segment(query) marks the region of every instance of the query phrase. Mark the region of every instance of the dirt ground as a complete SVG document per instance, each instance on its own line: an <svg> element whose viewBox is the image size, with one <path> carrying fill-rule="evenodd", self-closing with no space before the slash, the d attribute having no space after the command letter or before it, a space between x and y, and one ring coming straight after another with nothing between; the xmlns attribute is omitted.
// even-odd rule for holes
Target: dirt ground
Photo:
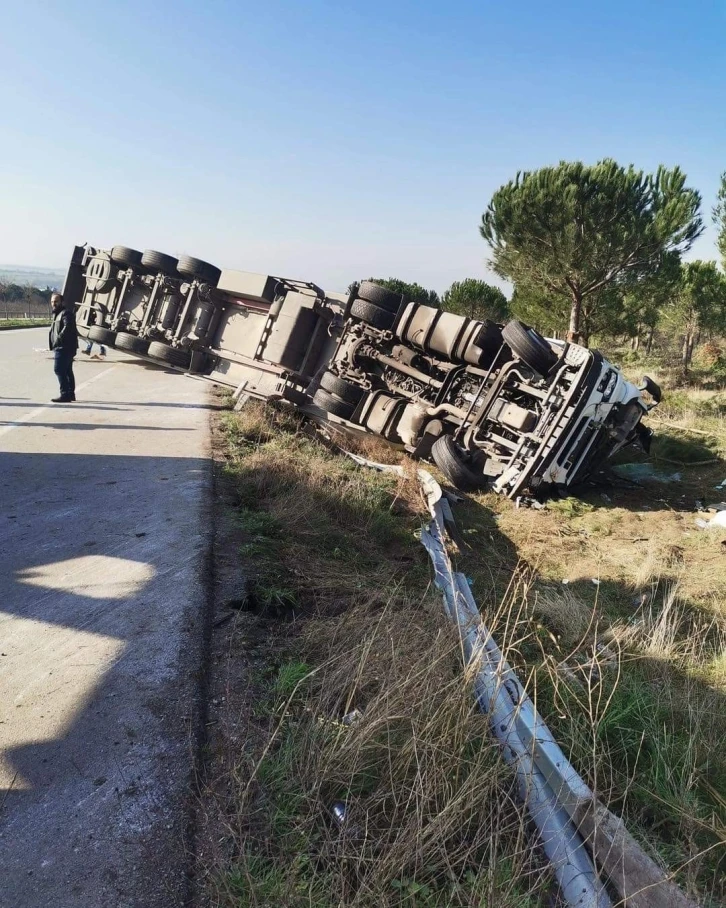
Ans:
<svg viewBox="0 0 726 908"><path fill-rule="evenodd" d="M250 611L244 559L238 554L244 539L244 532L234 520L234 487L225 479L226 443L219 418L215 415L211 424L211 440L215 474L214 511L214 534L212 568L212 610L208 648L205 730L201 764L196 791L195 882L195 907L206 908L213 903L213 889L210 875L215 869L233 864L239 837L229 825L236 814L236 769L240 748L249 745L249 729L255 726L251 720L259 693L256 676L269 659L270 635L266 627L268 622Z"/></svg>

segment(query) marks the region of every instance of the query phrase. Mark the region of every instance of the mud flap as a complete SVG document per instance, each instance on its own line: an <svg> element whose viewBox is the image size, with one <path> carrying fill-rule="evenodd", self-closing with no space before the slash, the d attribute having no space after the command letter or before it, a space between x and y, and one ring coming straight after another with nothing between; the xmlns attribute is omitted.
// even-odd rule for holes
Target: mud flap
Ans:
<svg viewBox="0 0 726 908"><path fill-rule="evenodd" d="M640 422L636 428L636 442L642 449L645 454L649 454L651 449L653 434L654 434L652 430L641 423Z"/></svg>

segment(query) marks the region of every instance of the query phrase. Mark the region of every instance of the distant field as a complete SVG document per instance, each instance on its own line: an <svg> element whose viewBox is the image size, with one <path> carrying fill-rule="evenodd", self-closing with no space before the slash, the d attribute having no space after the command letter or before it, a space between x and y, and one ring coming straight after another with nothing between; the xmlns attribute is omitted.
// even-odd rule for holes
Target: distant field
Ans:
<svg viewBox="0 0 726 908"><path fill-rule="evenodd" d="M60 288L64 282L65 271L61 269L36 268L8 265L0 266L0 283L27 285L43 289L47 287Z"/></svg>

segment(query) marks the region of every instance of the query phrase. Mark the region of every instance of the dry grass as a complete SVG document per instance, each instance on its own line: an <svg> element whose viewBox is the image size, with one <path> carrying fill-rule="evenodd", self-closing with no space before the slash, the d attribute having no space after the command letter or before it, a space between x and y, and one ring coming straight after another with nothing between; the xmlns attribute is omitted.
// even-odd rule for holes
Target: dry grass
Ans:
<svg viewBox="0 0 726 908"><path fill-rule="evenodd" d="M486 719L475 709L470 680L461 675L458 645L434 612L413 626L410 613L387 605L380 612L360 607L334 621L310 622L299 644L317 667L291 691L277 685L273 702L274 730L263 758L240 765L239 835L245 846L234 869L222 879L223 892L231 905L271 904L270 891L261 891L254 872L260 861L275 869L278 904L372 906L489 904L503 906L533 905L550 878L529 842L525 823L512 798L511 778L488 731ZM345 804L344 822L336 822L333 812L335 804ZM354 710L358 718L349 725L342 720Z"/></svg>
<svg viewBox="0 0 726 908"><path fill-rule="evenodd" d="M662 427L654 450L695 464L681 469L681 482L603 485L581 498L552 503L546 511L516 510L488 493L458 508L457 517L465 532L474 527L476 539L492 521L481 510L492 512L498 533L490 531L487 550L461 552L458 565L471 575L490 623L496 621L496 611L486 606L489 595L500 601L507 578L491 566L516 560L532 574L528 590L530 628L519 627L520 642L510 654L546 718L584 776L627 821L631 829L670 869L681 868L678 879L697 897L712 905L725 904L726 758L722 747L726 736L726 556L723 533L697 530L698 502L726 499L715 487L726 477L726 465L720 455L726 447L722 416L703 415L703 400L687 398L668 417L712 433L703 453L704 438ZM713 407L713 395L702 396Z"/></svg>
<svg viewBox="0 0 726 908"><path fill-rule="evenodd" d="M278 616L256 718L240 745L229 824L232 855L213 872L216 904L228 906L490 906L520 908L550 904L552 881L514 797L511 776L473 703L471 680L462 674L458 643L445 621L416 532L427 515L410 467L403 478L362 470L313 439L298 418L254 404L228 420L229 482L234 491L258 617ZM545 511L518 510L493 494L474 497L455 508L463 541L452 555L467 575L489 626L564 748L586 779L691 893L716 905L723 901L726 815L726 668L726 562L718 537L696 531L686 498L718 471L698 468L681 488L609 489L607 502L596 491L586 502L567 500ZM346 820L339 824L332 816L335 802L345 803ZM365 448L365 456L383 461L381 449Z"/></svg>
<svg viewBox="0 0 726 908"><path fill-rule="evenodd" d="M264 905L457 906L491 904L514 908L539 905L552 883L513 795L512 778L474 701L471 679L462 674L459 641L445 619L417 533L427 514L411 464L402 478L359 468L312 438L300 420L280 410L253 405L228 418L228 482L233 486L237 520L243 528L255 607L260 620L276 614L282 621L270 647L266 702L256 705L257 721L247 727L235 773L236 810L228 819L234 857L214 874L214 898L219 905ZM330 812L337 801L346 802L347 820L340 826ZM345 725L342 718L354 711L362 718ZM382 452L366 447L364 455L380 460Z"/></svg>
<svg viewBox="0 0 726 908"><path fill-rule="evenodd" d="M552 629L562 646L572 648L581 645L593 628L594 609L587 605L566 587L557 588L545 586L538 590L534 598L533 607L534 614Z"/></svg>

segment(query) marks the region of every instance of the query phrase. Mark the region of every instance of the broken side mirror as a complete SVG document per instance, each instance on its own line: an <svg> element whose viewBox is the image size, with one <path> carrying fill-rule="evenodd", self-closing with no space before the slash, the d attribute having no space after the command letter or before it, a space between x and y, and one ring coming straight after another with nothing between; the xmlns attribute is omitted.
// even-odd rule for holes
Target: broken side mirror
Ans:
<svg viewBox="0 0 726 908"><path fill-rule="evenodd" d="M641 382L638 386L638 390L647 392L653 400L653 403L647 409L652 409L660 403L662 399L662 393L659 385L648 376L644 376Z"/></svg>

